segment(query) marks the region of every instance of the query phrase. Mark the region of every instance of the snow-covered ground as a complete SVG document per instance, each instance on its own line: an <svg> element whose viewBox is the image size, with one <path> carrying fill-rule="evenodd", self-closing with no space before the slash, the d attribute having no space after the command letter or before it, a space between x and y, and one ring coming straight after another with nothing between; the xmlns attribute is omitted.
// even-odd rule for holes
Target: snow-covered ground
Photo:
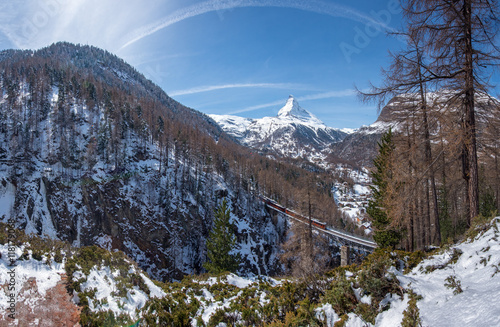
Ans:
<svg viewBox="0 0 500 327"><path fill-rule="evenodd" d="M422 320L422 326L458 326L462 327L489 326L500 326L500 217L496 217L491 224L491 228L476 238L451 247L441 253L424 260L409 273L404 274L394 268L390 269L399 279L402 288L411 289L423 298L416 303ZM403 319L403 313L408 305L408 293L402 300L399 296L391 295L387 296L385 301L390 304L389 310L381 312L375 320L375 327L400 326ZM328 303L317 309L317 314L322 317L327 317L329 327L340 319ZM354 313L350 313L345 327L374 326L366 322Z"/></svg>
<svg viewBox="0 0 500 327"><path fill-rule="evenodd" d="M80 270L74 273L75 280L81 278L87 280L80 285L81 291L90 291L95 289L95 294L93 299L89 299L89 306L92 311L103 311L110 310L114 312L116 317L123 313L128 315L135 320L136 318L137 309L141 309L145 304L149 297L156 297L160 298L167 295L147 277L142 272L140 275L149 291L149 296L137 286L126 290L126 296L117 296L119 287L116 277L120 277L120 272L106 266L99 268L93 267L89 275L85 276ZM135 267L131 265L128 274L136 273Z"/></svg>
<svg viewBox="0 0 500 327"><path fill-rule="evenodd" d="M220 309L229 308L234 301L241 295L242 291L237 292L235 295L225 298L219 301L215 300L215 296L206 288L202 288L202 295L194 297L202 304L196 314L201 316L204 323L208 324L212 316ZM257 278L243 278L233 274L228 274L228 275L216 278L214 277L210 277L205 281L201 281L194 279L193 282L204 285L211 286L221 283L227 285L232 285L242 290L260 282ZM266 305L269 301L266 297L265 291L256 291L255 298L259 298L260 305ZM263 277L260 281L264 280L271 285L279 285L280 281L267 277ZM198 326L194 322L193 326Z"/></svg>
<svg viewBox="0 0 500 327"><path fill-rule="evenodd" d="M37 287L37 294L40 299L45 295L48 289L55 287L57 283L61 280L61 274L65 273L63 264L59 264L55 262L46 263L46 256L41 262L33 259L27 260L17 260L14 265L10 265L9 256L9 245L0 245L0 285L9 285L0 292L0 308L4 313L10 305L8 301L10 293L15 294L16 302L22 302L29 298L32 303L36 304L37 298L30 297L27 293L22 291L23 287L31 279ZM15 257L19 257L23 254L24 246L22 247L15 247Z"/></svg>
<svg viewBox="0 0 500 327"><path fill-rule="evenodd" d="M402 288L406 290L405 295L387 294L378 307L388 307L377 315L374 324L364 321L361 316L352 312L347 315L345 327L361 327L367 326L384 327L401 326L405 312L409 305L409 289L422 298L416 302L423 326L500 326L500 255L500 216L492 221L489 229L472 240L465 241L452 247L441 250L436 254L424 260L411 271L406 274L394 267L390 267L388 275L396 276ZM256 279L242 278L231 274L218 278L209 278L204 281L193 280L193 282L206 286L197 298L201 302L201 306L197 314L201 315L205 324L218 309L230 307L244 289L259 286ZM326 326L333 327L341 318L339 313L335 312L331 303L321 303L314 311L317 318L327 322ZM218 283L236 286L237 290L223 299L215 300L215 295L208 290ZM356 275L347 271L346 277L351 278L351 285L358 302L371 304L371 296L363 295L363 290L354 286ZM265 291L257 287L254 298L259 300L261 306L269 302ZM276 286L284 284L269 278L269 284ZM461 292L456 289L460 284Z"/></svg>
<svg viewBox="0 0 500 327"><path fill-rule="evenodd" d="M376 319L375 326L379 327L392 327L401 326L401 322L403 318L403 313L408 304L408 296L406 293L402 299L398 296L388 295L381 304L382 305L390 304L390 309L379 314ZM334 327L335 323L340 321L341 319L337 313L333 309L331 304L328 303L316 309L316 316L322 321L326 320L326 327ZM360 317L354 313L349 313L347 322L342 326L347 327L371 327L373 325L365 321Z"/></svg>
<svg viewBox="0 0 500 327"><path fill-rule="evenodd" d="M48 262L45 255L41 260L30 259L21 261L19 258L23 253L25 245L20 247L14 246L9 247L8 243L0 246L0 326L36 326L41 325L48 326L56 320L63 321L71 318L72 312L77 312L77 307L71 308L71 303L65 289L60 285L65 272L63 263ZM40 317L40 312L45 310L45 314L50 312L51 317ZM66 294L66 303L63 299ZM9 259L17 259L12 261Z"/></svg>
<svg viewBox="0 0 500 327"><path fill-rule="evenodd" d="M43 255L41 260L34 259L31 255L32 250L28 250L29 257L24 259L20 258L28 244L11 247L10 253L8 243L0 246L0 301L0 326L5 326L2 321L11 322L18 326L21 319L26 326L36 326L42 319L46 322L46 317L40 317L33 313L40 312L49 300L52 308L44 308L54 314L72 304L78 304L80 300L77 294L73 295L71 304L70 296L65 289L66 283L65 259L61 264L49 259L56 254L51 252L50 257ZM117 270L112 267L106 266L92 268L88 276L79 270L74 273L74 280L81 279L80 291L95 291L93 297L88 300L90 309L95 312L111 310L118 316L124 313L134 320L139 311L150 297L163 297L167 295L131 262L127 275L136 274L141 278L147 293L135 286L124 289L124 294L119 292L123 278ZM54 291L56 287L60 287L67 299L55 298ZM10 303L15 303L15 311L11 311L15 320L10 320ZM16 259L12 266L9 256Z"/></svg>
<svg viewBox="0 0 500 327"><path fill-rule="evenodd" d="M422 300L417 302L424 326L500 326L500 216L493 220L491 228L473 241L459 244L442 253L422 262L409 274L397 276L404 287L413 289L415 293L424 296ZM451 262L454 252L458 259L455 263Z"/></svg>
<svg viewBox="0 0 500 327"><path fill-rule="evenodd" d="M400 326L409 303L408 289L421 297L416 303L423 326L500 326L500 224L500 217L497 217L476 237L442 250L424 260L407 274L391 266L387 275L397 278L401 287L406 290L405 295L387 294L378 307L388 307L377 315L374 324L364 321L361 316L352 312L344 317L346 327L371 326L379 327L390 326ZM281 287L290 281L280 281L266 277L245 278L232 274L223 276L203 278L193 277L192 284L185 284L189 289L182 288L182 292L198 301L200 305L195 315L207 324L214 315L222 309L229 309L248 294L262 307L268 305L272 299L269 294L270 288ZM135 319L143 314L139 312L149 297L163 297L168 295L165 290L156 285L131 264L128 274L138 274L144 282L149 294L136 287L125 289L126 295L120 295L119 272L110 267L104 266L92 268L86 277L79 269L73 276L82 278L81 291L94 291L94 298L89 301L90 310L111 310L117 314L124 313ZM17 303L23 302L24 307L36 308L45 300L44 296L60 283L64 275L64 263L48 262L45 255L41 261L31 258L17 261L15 281ZM319 320L326 321L326 326L331 327L342 318L333 308L335 304L326 302L316 306L314 313ZM9 285L9 277L8 245L0 245L0 285ZM346 275L359 303L371 304L372 296L364 295L363 289L355 287L357 275L346 270ZM9 305L9 293L6 286L0 293L0 307L4 313ZM18 247L16 251L16 257L22 255L23 247ZM238 321L244 321L243 315L235 311ZM196 319L192 319L192 325L197 326ZM76 295L73 300L79 301ZM31 287L25 288L28 283Z"/></svg>

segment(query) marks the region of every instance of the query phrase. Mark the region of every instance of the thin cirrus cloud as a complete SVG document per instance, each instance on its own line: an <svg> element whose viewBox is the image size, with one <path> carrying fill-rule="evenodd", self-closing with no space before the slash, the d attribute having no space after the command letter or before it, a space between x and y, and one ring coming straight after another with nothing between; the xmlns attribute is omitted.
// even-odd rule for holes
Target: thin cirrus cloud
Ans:
<svg viewBox="0 0 500 327"><path fill-rule="evenodd" d="M228 89L237 88L265 88L288 89L293 89L304 88L304 86L296 84L288 83L245 83L241 84L231 84L217 85L197 87L189 89L172 91L168 93L170 96L174 96L189 95L199 93Z"/></svg>
<svg viewBox="0 0 500 327"><path fill-rule="evenodd" d="M296 98L298 101L317 100L322 99L335 98L348 97L356 95L356 91L352 89L345 89L347 90L336 91L332 91L314 94L304 96ZM275 101L259 105L249 107L231 112L228 114L236 114L253 111L260 109L266 108L283 104L284 103L283 99L278 101Z"/></svg>
<svg viewBox="0 0 500 327"><path fill-rule="evenodd" d="M23 49L36 49L58 41L66 41L75 43L90 44L113 51L121 45L120 38L127 32L133 30L129 28L153 9L146 10L144 4L138 1L129 1L121 6L117 6L117 1L87 0L25 0L7 1L0 1L0 48L13 47ZM141 11L145 13L141 15L137 13Z"/></svg>
<svg viewBox="0 0 500 327"><path fill-rule="evenodd" d="M333 3L327 3L323 1L315 0L213 0L209 0L204 2L186 7L178 10L160 20L137 29L126 37L123 45L120 50L158 31L183 20L210 12L247 7L271 7L290 8L322 14L334 17L341 17L364 23L368 23L385 30L395 31L386 24L371 17L352 8Z"/></svg>

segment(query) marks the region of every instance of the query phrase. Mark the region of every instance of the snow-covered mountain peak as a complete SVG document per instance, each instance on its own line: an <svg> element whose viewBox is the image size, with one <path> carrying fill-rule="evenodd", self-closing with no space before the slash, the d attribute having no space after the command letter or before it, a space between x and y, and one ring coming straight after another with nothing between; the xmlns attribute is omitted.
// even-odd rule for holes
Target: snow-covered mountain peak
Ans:
<svg viewBox="0 0 500 327"><path fill-rule="evenodd" d="M243 144L269 153L270 151L282 156L286 156L294 158L305 157L314 162L321 161L330 153L329 149L332 144L341 141L348 133L326 126L322 121L308 111L302 108L294 97L290 95L286 103L279 111L277 116L252 119L226 115L210 115L222 128L225 132L234 137Z"/></svg>
<svg viewBox="0 0 500 327"><path fill-rule="evenodd" d="M304 120L315 120L320 121L316 117L306 110L301 107L298 102L293 96L294 95L290 95L285 105L280 109L278 113L278 117L291 117L298 118Z"/></svg>

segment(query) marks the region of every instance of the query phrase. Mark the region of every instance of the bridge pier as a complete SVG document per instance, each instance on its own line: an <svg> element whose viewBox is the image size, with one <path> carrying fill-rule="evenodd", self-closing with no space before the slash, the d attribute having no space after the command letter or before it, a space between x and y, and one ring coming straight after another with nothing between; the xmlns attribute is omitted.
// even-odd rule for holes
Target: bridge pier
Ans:
<svg viewBox="0 0 500 327"><path fill-rule="evenodd" d="M350 248L347 246L342 246L340 250L341 258L341 266L345 266L350 265Z"/></svg>

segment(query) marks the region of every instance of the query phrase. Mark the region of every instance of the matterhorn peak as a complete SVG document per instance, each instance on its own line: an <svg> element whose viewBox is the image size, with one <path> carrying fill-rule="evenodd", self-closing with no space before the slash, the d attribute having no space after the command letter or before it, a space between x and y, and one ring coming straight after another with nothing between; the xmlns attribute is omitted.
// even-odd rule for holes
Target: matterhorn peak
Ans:
<svg viewBox="0 0 500 327"><path fill-rule="evenodd" d="M277 116L283 118L287 117L292 118L297 118L301 120L319 120L313 115L309 112L301 107L298 102L293 95L290 95L285 105L280 109Z"/></svg>
<svg viewBox="0 0 500 327"><path fill-rule="evenodd" d="M278 116L281 117L294 116L299 118L303 118L305 116L307 117L311 115L307 112L307 111L300 107L299 103L298 102L293 96L294 95L290 95L285 105L285 106L282 107L278 113Z"/></svg>

